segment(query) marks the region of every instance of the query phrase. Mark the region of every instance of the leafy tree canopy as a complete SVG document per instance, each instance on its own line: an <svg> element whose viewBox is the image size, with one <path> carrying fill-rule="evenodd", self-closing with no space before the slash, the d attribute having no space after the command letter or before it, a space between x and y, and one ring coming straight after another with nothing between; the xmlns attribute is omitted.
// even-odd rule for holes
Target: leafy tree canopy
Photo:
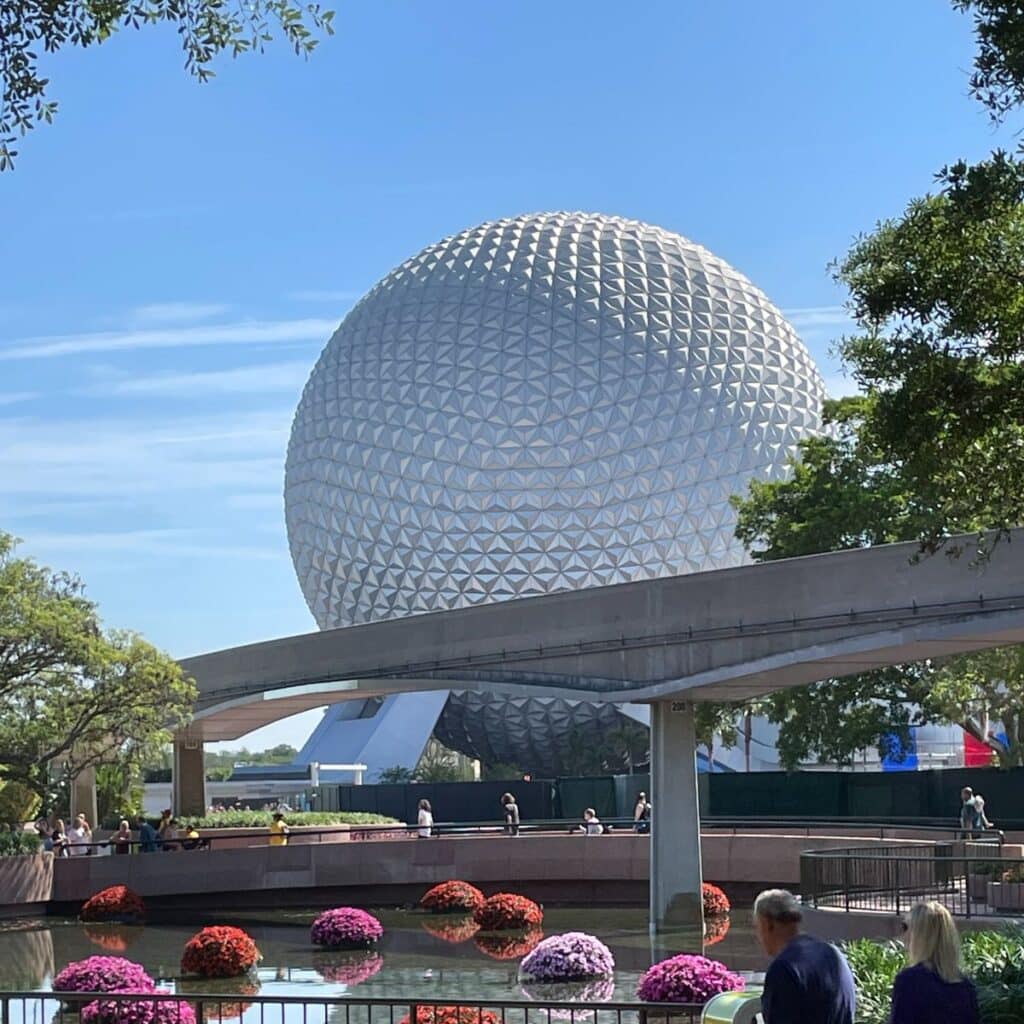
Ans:
<svg viewBox="0 0 1024 1024"><path fill-rule="evenodd" d="M51 767L62 761L66 777L73 778L88 766L117 765L133 770L190 717L196 691L193 681L186 679L175 661L132 632L103 630L95 604L85 597L82 581L65 573L54 573L27 558L18 557L14 538L0 531L0 778L24 784L47 799L50 795Z"/></svg>
<svg viewBox="0 0 1024 1024"><path fill-rule="evenodd" d="M49 98L49 81L39 66L39 54L55 52L67 46L87 47L102 43L120 30L164 23L174 26L183 48L185 68L201 82L213 77L212 62L223 52L235 57L250 51L261 52L277 31L298 55L309 55L317 44L314 32L331 33L333 13L314 3L293 3L288 0L249 0L245 3L229 4L221 0L4 0L0 5L0 171L11 169L16 156L15 141L42 122L51 122L57 111L57 103Z"/></svg>

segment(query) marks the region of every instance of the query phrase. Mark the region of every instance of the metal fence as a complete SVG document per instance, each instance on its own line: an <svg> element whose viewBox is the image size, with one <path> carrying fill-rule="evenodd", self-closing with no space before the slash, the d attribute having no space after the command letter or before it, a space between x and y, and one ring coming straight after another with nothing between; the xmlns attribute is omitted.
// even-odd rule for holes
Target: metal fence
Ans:
<svg viewBox="0 0 1024 1024"><path fill-rule="evenodd" d="M400 1000L326 997L322 998L191 994L187 997L170 994L0 992L0 1024L129 1024L145 1020L158 1024L192 1024L193 1013L196 1022L259 1024L577 1024L699 1024L702 1008L699 1004L652 1004L592 1001L488 1001L472 1002L428 999Z"/></svg>
<svg viewBox="0 0 1024 1024"><path fill-rule="evenodd" d="M804 904L816 908L849 911L871 911L901 914L921 900L938 900L955 916L967 918L982 916L1024 918L1024 858L1004 857L999 843L963 840L914 847L898 846L810 851L800 854L801 891Z"/></svg>

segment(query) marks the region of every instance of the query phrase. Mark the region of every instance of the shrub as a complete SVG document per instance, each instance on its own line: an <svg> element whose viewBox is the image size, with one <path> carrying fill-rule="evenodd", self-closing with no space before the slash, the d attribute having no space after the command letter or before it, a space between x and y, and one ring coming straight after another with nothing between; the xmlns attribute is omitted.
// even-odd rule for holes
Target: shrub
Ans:
<svg viewBox="0 0 1024 1024"><path fill-rule="evenodd" d="M721 992L744 989L745 985L743 978L732 972L721 962L696 955L681 954L654 964L640 978L637 992L639 999L648 1002L689 1003L702 1004Z"/></svg>
<svg viewBox="0 0 1024 1024"><path fill-rule="evenodd" d="M519 895L506 893L497 893L484 901L474 912L474 918L482 929L490 931L524 929L541 926L543 919L543 912L540 906L531 900Z"/></svg>
<svg viewBox="0 0 1024 1024"><path fill-rule="evenodd" d="M401 1019L400 1024L409 1024L414 1017L415 1024L499 1024L499 1018L494 1012L470 1006L457 1006L453 1005L437 1006L416 1005L412 1015L407 1015Z"/></svg>
<svg viewBox="0 0 1024 1024"><path fill-rule="evenodd" d="M311 940L314 944L329 948L354 948L370 946L383 936L383 929L379 920L372 915L360 909L348 907L342 907L325 911L316 918L311 928Z"/></svg>
<svg viewBox="0 0 1024 1024"><path fill-rule="evenodd" d="M195 1014L189 1003L183 1000L169 1000L149 1001L145 1000L117 1001L98 1000L87 1004L81 1010L81 1024L196 1024Z"/></svg>
<svg viewBox="0 0 1024 1024"><path fill-rule="evenodd" d="M490 958L503 961L523 958L535 948L543 938L543 932L537 928L520 933L492 934L478 934L474 941L477 948Z"/></svg>
<svg viewBox="0 0 1024 1024"><path fill-rule="evenodd" d="M396 819L372 813L356 812L287 812L286 817L290 826L318 826L325 827L342 824L356 825L397 824ZM226 811L213 813L197 819L192 819L201 829L222 828L268 827L273 819L273 811ZM156 824L159 819L152 819L152 823Z"/></svg>
<svg viewBox="0 0 1024 1024"><path fill-rule="evenodd" d="M259 951L251 937L241 929L228 926L211 926L204 928L190 939L185 945L181 961L182 973L195 974L208 978L231 977L247 973L261 957Z"/></svg>
<svg viewBox="0 0 1024 1024"><path fill-rule="evenodd" d="M384 965L384 959L378 952L365 952L345 954L340 956L323 953L314 954L313 967L326 982L345 984L350 987L364 982L378 973Z"/></svg>
<svg viewBox="0 0 1024 1024"><path fill-rule="evenodd" d="M580 932L570 932L545 938L526 956L520 967L520 974L530 980L544 982L564 982L613 975L615 966L614 959L610 949L594 936Z"/></svg>
<svg viewBox="0 0 1024 1024"><path fill-rule="evenodd" d="M129 947L143 932L143 928L136 925L124 925L116 923L92 923L85 925L84 931L89 941L100 947L108 953L117 954L124 953Z"/></svg>
<svg viewBox="0 0 1024 1024"><path fill-rule="evenodd" d="M42 847L41 838L34 832L23 831L13 832L7 832L0 832L0 857L29 855L39 853Z"/></svg>
<svg viewBox="0 0 1024 1024"><path fill-rule="evenodd" d="M432 916L421 921L422 928L435 937L449 943L456 944L464 942L474 937L480 928L471 915L466 915L459 917L447 916Z"/></svg>
<svg viewBox="0 0 1024 1024"><path fill-rule="evenodd" d="M722 889L710 883L704 882L702 886L703 912L705 917L716 917L727 914L731 911L730 901Z"/></svg>
<svg viewBox="0 0 1024 1024"><path fill-rule="evenodd" d="M16 781L8 781L0 784L0 823L10 823L21 824L33 820L38 813L42 803L41 796L24 784Z"/></svg>
<svg viewBox="0 0 1024 1024"><path fill-rule="evenodd" d="M435 913L445 913L474 911L484 903L485 899L481 891L469 883L457 880L452 880L438 884L426 892L419 902L422 907Z"/></svg>
<svg viewBox="0 0 1024 1024"><path fill-rule="evenodd" d="M72 962L57 974L52 983L52 989L56 992L152 992L155 988L154 982L141 965L120 957L94 956L80 961Z"/></svg>
<svg viewBox="0 0 1024 1024"><path fill-rule="evenodd" d="M145 904L141 897L127 886L117 885L104 889L90 897L82 906L79 914L80 920L87 922L105 921L127 923L141 921L145 915Z"/></svg>

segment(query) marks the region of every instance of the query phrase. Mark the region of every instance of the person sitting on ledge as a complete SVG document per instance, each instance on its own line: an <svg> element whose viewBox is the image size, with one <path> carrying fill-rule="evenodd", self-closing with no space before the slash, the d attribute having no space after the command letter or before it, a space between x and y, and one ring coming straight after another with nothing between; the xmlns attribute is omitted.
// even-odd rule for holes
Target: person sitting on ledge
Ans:
<svg viewBox="0 0 1024 1024"><path fill-rule="evenodd" d="M834 946L800 932L802 909L796 897L785 889L764 890L756 899L754 906L755 928L760 945L773 959L766 974L762 999L763 1024L853 1024L855 1009L855 986L851 971L844 957Z"/></svg>
<svg viewBox="0 0 1024 1024"><path fill-rule="evenodd" d="M288 841L289 828L284 820L284 815L277 811L273 816L273 820L270 826L270 838L269 842L271 846L283 846L287 845Z"/></svg>

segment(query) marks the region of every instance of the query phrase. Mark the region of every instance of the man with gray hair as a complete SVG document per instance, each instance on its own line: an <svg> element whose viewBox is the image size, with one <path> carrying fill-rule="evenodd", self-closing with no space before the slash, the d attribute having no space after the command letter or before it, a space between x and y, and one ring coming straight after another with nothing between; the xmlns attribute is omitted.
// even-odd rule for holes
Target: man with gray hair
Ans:
<svg viewBox="0 0 1024 1024"><path fill-rule="evenodd" d="M855 988L853 978L846 960L834 946L800 932L802 909L797 897L785 890L775 889L762 892L754 903L755 927L760 945L773 959L766 974L762 1002L764 1024L853 1024L855 1008Z"/></svg>

